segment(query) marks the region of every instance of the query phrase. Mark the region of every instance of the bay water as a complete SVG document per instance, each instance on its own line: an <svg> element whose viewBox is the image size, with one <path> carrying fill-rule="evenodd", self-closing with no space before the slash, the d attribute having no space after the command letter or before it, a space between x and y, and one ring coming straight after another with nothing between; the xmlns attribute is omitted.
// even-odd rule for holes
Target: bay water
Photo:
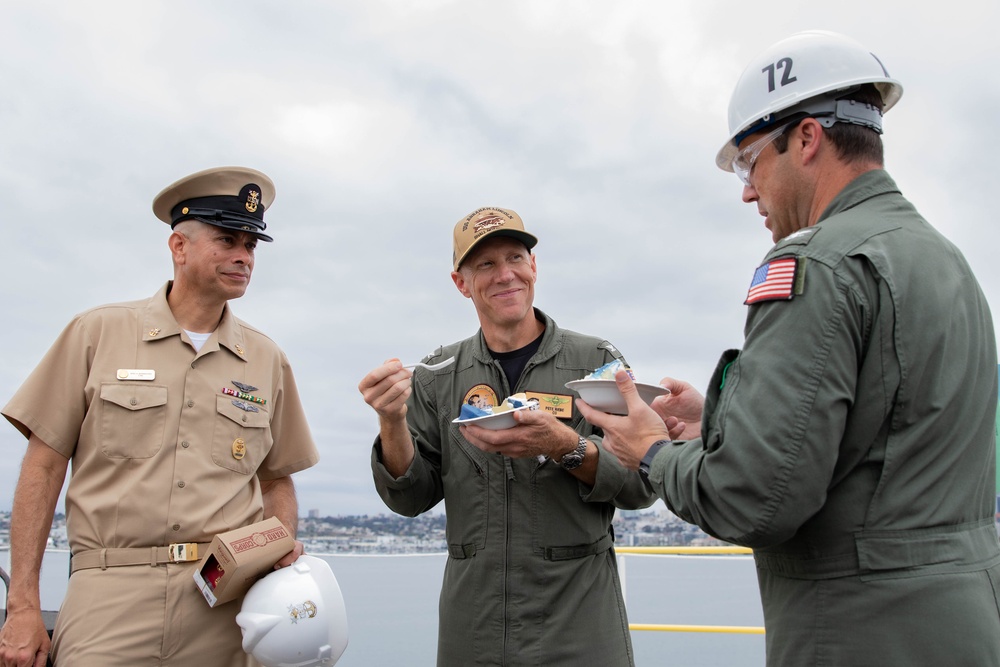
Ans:
<svg viewBox="0 0 1000 667"><path fill-rule="evenodd" d="M329 555L312 553L325 559L331 566L345 597L349 626L349 644L337 667L434 666L437 640L437 606L446 554L411 555ZM738 626L763 626L763 621L752 556L661 556L628 554L619 556L629 617L631 623ZM632 631L632 639L637 667L705 667L762 666L764 662L764 636L760 634L732 634L689 632ZM57 610L64 594L68 571L68 551L47 550L43 564L41 593L43 609ZM9 572L9 552L1 548L0 563ZM567 637L558 637L552 641L573 641Z"/></svg>

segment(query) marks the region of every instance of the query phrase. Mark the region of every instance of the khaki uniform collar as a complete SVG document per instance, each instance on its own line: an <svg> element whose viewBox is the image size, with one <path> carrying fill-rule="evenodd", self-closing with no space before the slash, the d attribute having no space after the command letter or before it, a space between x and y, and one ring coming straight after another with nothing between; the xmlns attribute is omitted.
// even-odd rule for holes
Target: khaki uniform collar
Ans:
<svg viewBox="0 0 1000 667"><path fill-rule="evenodd" d="M173 283L168 280L148 302L143 316L142 341L147 342L158 340L181 334L182 330L174 317L167 301L167 295ZM247 352L243 329L238 323L227 303L224 307L222 318L216 330L202 348L199 356L223 348L227 349L239 358L245 360Z"/></svg>

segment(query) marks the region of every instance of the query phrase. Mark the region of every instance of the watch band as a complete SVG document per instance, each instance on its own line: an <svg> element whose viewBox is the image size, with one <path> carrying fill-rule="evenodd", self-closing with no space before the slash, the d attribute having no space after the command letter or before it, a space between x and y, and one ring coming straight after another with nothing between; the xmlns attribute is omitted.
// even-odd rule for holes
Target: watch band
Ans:
<svg viewBox="0 0 1000 667"><path fill-rule="evenodd" d="M648 478L650 469L654 458L659 451L664 447L672 443L670 440L665 439L654 442L647 451L645 455L639 463L639 473L644 478Z"/></svg>
<svg viewBox="0 0 1000 667"><path fill-rule="evenodd" d="M582 436L579 436L578 445L574 450L562 456L557 463L566 470L572 470L578 468L583 462L586 452L588 440Z"/></svg>

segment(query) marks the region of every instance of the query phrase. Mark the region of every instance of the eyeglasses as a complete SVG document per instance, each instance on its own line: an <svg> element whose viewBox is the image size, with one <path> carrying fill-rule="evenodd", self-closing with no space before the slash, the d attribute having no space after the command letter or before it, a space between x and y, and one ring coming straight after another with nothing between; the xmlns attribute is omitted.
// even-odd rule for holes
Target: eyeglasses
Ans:
<svg viewBox="0 0 1000 667"><path fill-rule="evenodd" d="M738 152L732 162L733 171L747 187L751 185L749 178L755 162L761 152L779 136L789 128L789 125L782 125L746 147Z"/></svg>

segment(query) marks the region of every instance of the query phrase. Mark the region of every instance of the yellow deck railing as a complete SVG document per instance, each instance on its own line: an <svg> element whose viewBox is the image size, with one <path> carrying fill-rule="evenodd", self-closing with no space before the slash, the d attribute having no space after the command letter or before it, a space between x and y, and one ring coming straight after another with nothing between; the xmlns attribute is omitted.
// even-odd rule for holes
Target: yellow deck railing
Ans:
<svg viewBox="0 0 1000 667"><path fill-rule="evenodd" d="M712 547L686 546L652 547L631 547L624 546L614 548L619 556L630 554L659 555L747 555L752 554L751 548L731 546ZM630 623L629 628L633 631L690 632L746 634L764 634L764 627L750 626L730 626ZM624 562L619 558L621 565L623 584L625 579Z"/></svg>
<svg viewBox="0 0 1000 667"><path fill-rule="evenodd" d="M664 555L752 555L752 549L746 547L730 546L656 546L638 547L616 546L615 551L619 554L641 554Z"/></svg>

